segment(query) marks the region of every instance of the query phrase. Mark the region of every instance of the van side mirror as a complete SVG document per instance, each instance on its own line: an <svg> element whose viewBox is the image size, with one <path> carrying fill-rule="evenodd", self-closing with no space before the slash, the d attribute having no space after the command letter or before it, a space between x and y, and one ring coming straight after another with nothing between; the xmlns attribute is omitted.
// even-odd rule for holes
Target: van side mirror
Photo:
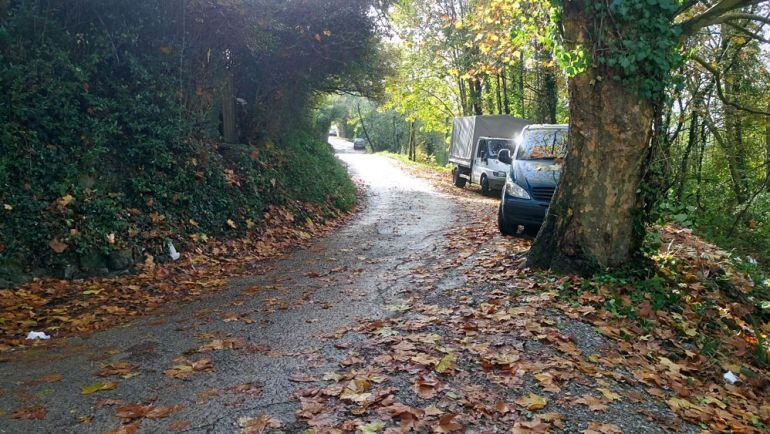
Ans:
<svg viewBox="0 0 770 434"><path fill-rule="evenodd" d="M512 164L512 159L511 155L510 150L506 149L503 149L498 152L497 160L501 162L507 164Z"/></svg>

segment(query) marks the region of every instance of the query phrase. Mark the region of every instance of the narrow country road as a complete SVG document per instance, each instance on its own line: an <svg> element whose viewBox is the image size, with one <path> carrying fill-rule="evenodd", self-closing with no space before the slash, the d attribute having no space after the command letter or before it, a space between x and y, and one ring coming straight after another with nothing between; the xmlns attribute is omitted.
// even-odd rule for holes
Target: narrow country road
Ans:
<svg viewBox="0 0 770 434"><path fill-rule="evenodd" d="M434 261L446 239L442 234L453 225L456 204L433 189L427 182L409 176L386 158L354 151L348 142L332 138L332 144L353 175L366 188L364 208L338 230L304 250L295 251L281 259L264 263L254 276L233 281L229 290L196 302L165 307L151 316L51 348L33 349L12 354L8 360L0 363L0 432L17 433L48 432L104 432L118 429L123 421L115 415L117 406L153 404L155 408L172 407L174 411L162 417L141 419L140 432L231 432L237 429L237 419L267 413L283 421L283 429L291 433L297 407L290 395L306 381L334 369L347 354L346 343L361 337L359 333L344 333L357 327L358 320L387 317L414 282L413 270ZM113 377L107 379L95 376L107 363L127 362L136 367L127 378ZM13 411L28 405L42 405L46 413L44 420L12 420ZM185 363L180 356L194 362L209 358L192 369L192 374L182 380L163 373ZM114 378L117 388L83 395L82 388ZM46 382L39 379L63 374L63 381Z"/></svg>

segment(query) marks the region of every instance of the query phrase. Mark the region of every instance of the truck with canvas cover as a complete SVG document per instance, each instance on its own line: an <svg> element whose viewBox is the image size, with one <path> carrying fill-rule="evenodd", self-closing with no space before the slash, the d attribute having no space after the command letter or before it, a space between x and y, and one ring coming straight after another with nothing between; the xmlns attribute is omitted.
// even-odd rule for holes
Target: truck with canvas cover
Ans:
<svg viewBox="0 0 770 434"><path fill-rule="evenodd" d="M483 194L488 194L493 190L500 190L504 184L510 166L497 160L497 153L503 149L514 150L514 140L529 122L526 120L506 115L484 115L479 116L455 117L449 161L455 165L452 172L455 186L462 188L468 182L477 183L481 186Z"/></svg>

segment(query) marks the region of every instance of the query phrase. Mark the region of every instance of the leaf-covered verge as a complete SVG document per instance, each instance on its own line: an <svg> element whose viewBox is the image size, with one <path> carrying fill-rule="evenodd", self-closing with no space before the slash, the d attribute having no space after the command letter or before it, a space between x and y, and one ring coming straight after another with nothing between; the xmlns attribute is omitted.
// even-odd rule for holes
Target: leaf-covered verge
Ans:
<svg viewBox="0 0 770 434"><path fill-rule="evenodd" d="M39 275L56 275L67 278L121 271L151 255L158 261L168 254L169 241L184 253L209 237L241 237L258 223L272 206L287 206L302 222L309 213L304 203L330 213L351 208L355 191L345 172L318 136L311 113L320 93L342 89L361 90L379 75L369 69L376 51L368 2L321 1L313 14L307 14L305 2L179 0L138 2L79 0L67 2L35 1L0 1L0 199L0 288ZM335 52L335 62L326 61L330 52Z"/></svg>
<svg viewBox="0 0 770 434"><path fill-rule="evenodd" d="M556 276L520 268L532 240L496 236L494 200L485 200L486 205L464 200L471 223L451 232L443 259L415 271L414 287L388 320L364 321L355 331L369 335L342 362L339 371L326 373L318 384L298 392L300 423L320 432L332 430L371 432L427 431L442 432L490 431L505 425L520 433L543 432L566 429L606 433L667 430L691 432L698 429L739 432L765 432L770 423L770 374L767 363L768 316L764 313L767 287L755 266L736 259L681 229L667 226L661 229L662 246L654 256L658 268L648 276ZM413 174L429 178L448 194L456 193L442 172L405 165ZM730 371L738 381L732 384L723 376ZM463 200L476 193L465 191Z"/></svg>
<svg viewBox="0 0 770 434"><path fill-rule="evenodd" d="M260 223L241 237L218 240L214 239L191 241L187 246L180 260L157 263L149 256L136 267L137 273L121 276L85 278L72 281L52 278L37 278L14 289L0 289L0 352L31 345L66 344L66 337L87 335L95 331L121 324L160 308L184 301L189 301L228 289L231 279L251 273L257 265L266 259L282 255L339 226L348 214L332 210L328 206L305 205L299 210L289 204L282 206L271 206ZM52 337L52 341L32 341L24 339L29 330L42 331Z"/></svg>

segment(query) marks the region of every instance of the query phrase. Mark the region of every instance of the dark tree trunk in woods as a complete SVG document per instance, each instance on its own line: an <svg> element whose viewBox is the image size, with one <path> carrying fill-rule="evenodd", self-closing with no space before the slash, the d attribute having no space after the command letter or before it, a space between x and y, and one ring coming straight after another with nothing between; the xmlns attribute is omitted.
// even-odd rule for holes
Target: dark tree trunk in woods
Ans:
<svg viewBox="0 0 770 434"><path fill-rule="evenodd" d="M223 141L230 144L238 143L238 134L236 120L236 113L234 87L232 73L228 71L221 87L222 108L221 115Z"/></svg>
<svg viewBox="0 0 770 434"><path fill-rule="evenodd" d="M688 141L680 163L680 167L677 176L677 186L676 195L677 201L681 201L683 196L686 183L689 166L690 156L693 150L698 145L699 131L699 118L698 111L694 110L691 117L688 133ZM700 100L699 95L693 98L694 102L693 107L700 107Z"/></svg>
<svg viewBox="0 0 770 434"><path fill-rule="evenodd" d="M765 153L766 151L765 160L765 165L766 177L770 179L770 120L766 120L765 129ZM770 190L770 183L766 189Z"/></svg>
<svg viewBox="0 0 770 434"><path fill-rule="evenodd" d="M609 79L601 79L596 69L590 69L569 80L570 112L570 148L562 171L561 182L555 194L544 223L530 251L527 266L573 272L591 272L602 268L619 266L628 263L638 250L643 235L637 224L642 205L639 190L648 156L654 110L651 102L643 100L623 83ZM564 17L565 40L573 44L582 43L590 47L592 34L589 30L594 28L593 17L586 15L591 2L584 0L565 2Z"/></svg>
<svg viewBox="0 0 770 434"><path fill-rule="evenodd" d="M553 61L551 52L542 48L538 50L539 63L537 80L538 84L535 119L538 123L556 124L557 95L557 91L556 68L552 65Z"/></svg>
<svg viewBox="0 0 770 434"><path fill-rule="evenodd" d="M502 75L502 89L504 110L504 114L510 114L510 107L508 97L507 74L505 66L503 66Z"/></svg>
<svg viewBox="0 0 770 434"><path fill-rule="evenodd" d="M472 114L477 115L483 115L482 85L480 79L473 78L468 80L470 98L471 102Z"/></svg>
<svg viewBox="0 0 770 434"><path fill-rule="evenodd" d="M410 125L409 136L409 142L408 146L409 148L408 152L409 154L408 156L411 161L416 161L416 145L415 141L416 129L416 124L413 120Z"/></svg>

